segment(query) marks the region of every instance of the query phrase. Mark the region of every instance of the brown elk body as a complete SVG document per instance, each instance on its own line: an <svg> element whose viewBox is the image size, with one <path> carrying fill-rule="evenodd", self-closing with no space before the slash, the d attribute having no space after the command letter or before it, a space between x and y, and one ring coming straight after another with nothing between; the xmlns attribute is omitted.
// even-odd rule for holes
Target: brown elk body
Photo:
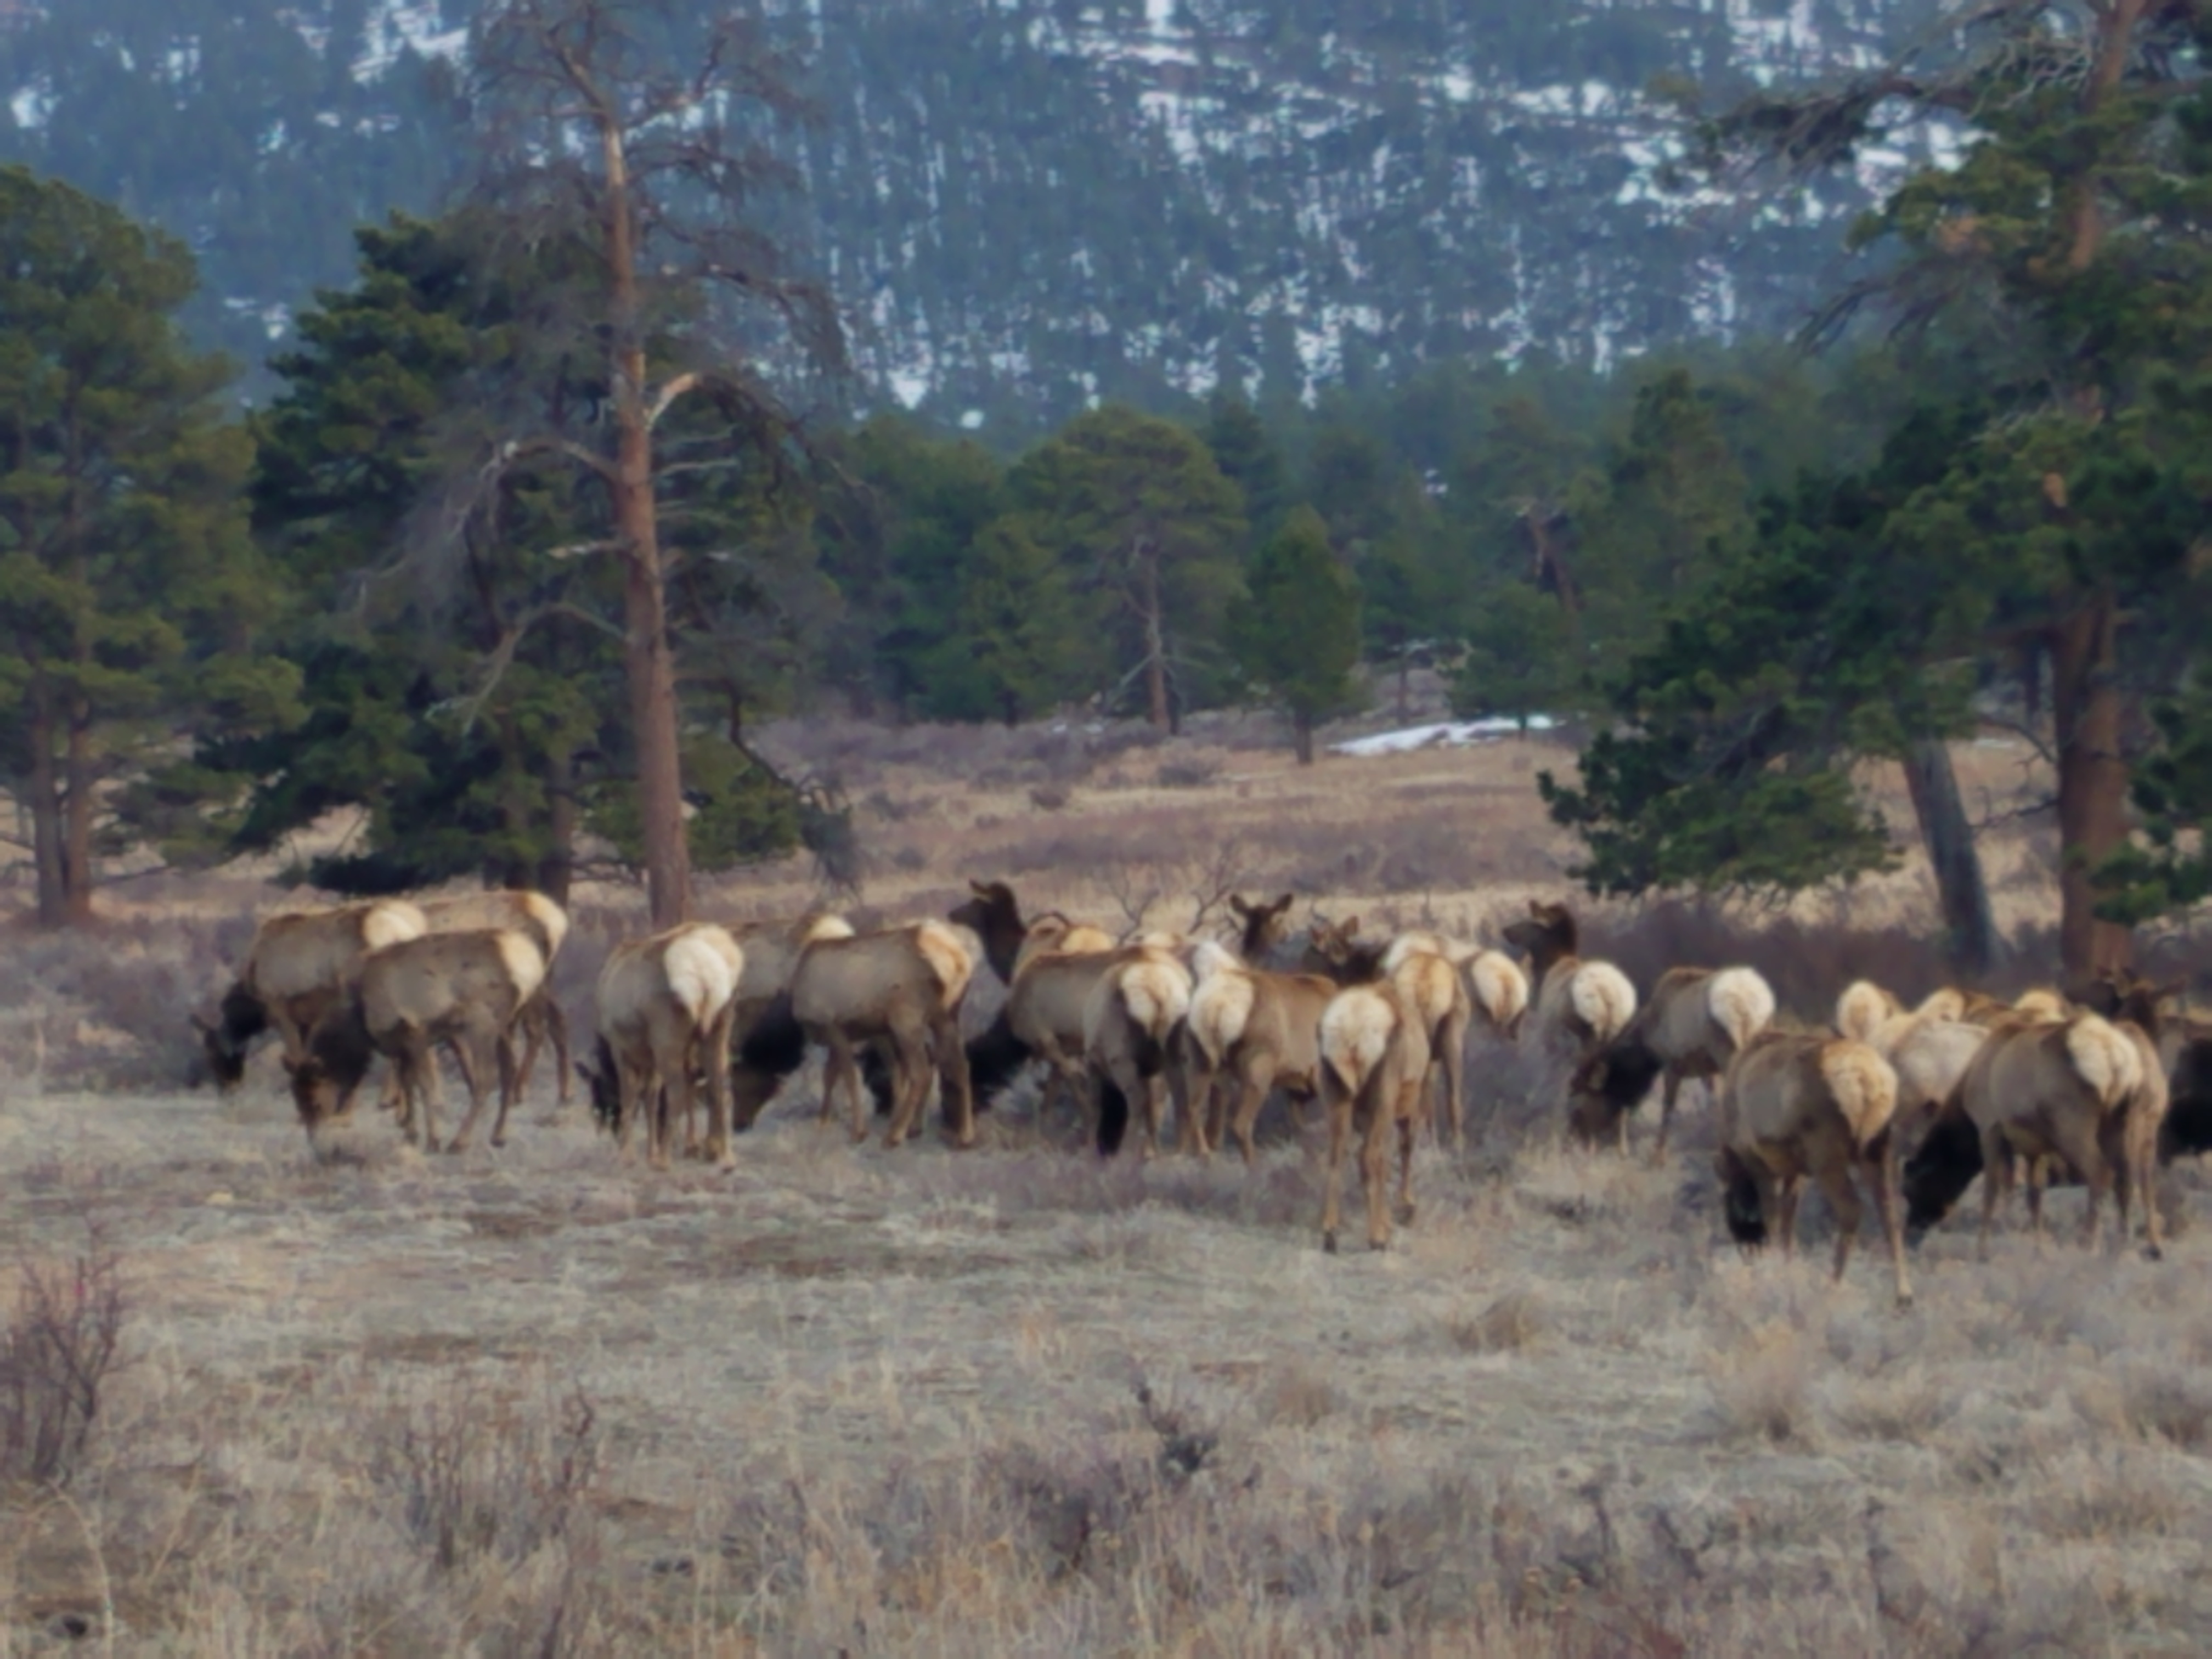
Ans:
<svg viewBox="0 0 2212 1659"><path fill-rule="evenodd" d="M933 1062L957 1145L973 1145L975 1128L968 1066L959 1034L959 1012L975 965L968 941L974 937L933 921L858 936L842 925L816 924L793 974L792 1014L808 1036L828 1052L823 1114L829 1115L840 1087L851 1095L854 1139L866 1138L865 1091L860 1086L857 1054L860 1046L878 1039L890 1045L893 1075L893 1108L884 1144L896 1147L910 1131L927 1093Z"/></svg>
<svg viewBox="0 0 2212 1659"><path fill-rule="evenodd" d="M1624 1156L1627 1151L1629 1115L1657 1079L1662 1085L1662 1116L1651 1153L1653 1162L1662 1162L1681 1086L1686 1080L1716 1081L1736 1054L1774 1019L1776 1000L1765 978L1749 968L1707 969L1680 967L1666 970L1620 1036L1582 1061L1570 1080L1571 1127L1580 1139L1595 1143L1611 1127Z"/></svg>
<svg viewBox="0 0 2212 1659"><path fill-rule="evenodd" d="M545 976L545 963L532 939L517 932L495 930L422 935L366 954L347 996L320 1019L309 1038L307 1054L291 1069L294 1097L311 1138L360 1085L374 1054L383 1054L395 1066L403 1094L401 1127L410 1142L416 1140L418 1110L421 1142L428 1150L438 1150L436 1115L443 1096L433 1049L441 1042L453 1048L471 1097L471 1107L446 1151L465 1151L485 1103L487 1079L496 1075L501 1101L491 1143L501 1146L518 1081L511 1034L520 1011L538 992Z"/></svg>
<svg viewBox="0 0 2212 1659"><path fill-rule="evenodd" d="M1785 1256L1794 1254L1799 1200L1808 1178L1820 1188L1835 1215L1838 1232L1833 1268L1838 1279L1844 1273L1863 1211L1858 1187L1869 1184L1891 1254L1897 1300L1911 1301L1898 1198L1896 1148L1889 1133L1898 1097L1895 1073L1869 1045L1850 1039L1769 1030L1754 1038L1734 1060L1723 1079L1718 1112L1721 1147L1717 1157L1730 1231L1741 1244L1758 1245L1777 1233Z"/></svg>
<svg viewBox="0 0 2212 1659"><path fill-rule="evenodd" d="M1321 975L1275 973L1240 963L1224 948L1207 945L1194 955L1196 975L1188 1018L1186 1109L1180 1127L1182 1146L1204 1157L1223 1142L1225 1129L1235 1133L1246 1164L1255 1157L1254 1130L1269 1090L1279 1087L1297 1098L1313 1098L1319 1091L1320 1029L1322 1015L1340 988Z"/></svg>
<svg viewBox="0 0 2212 1659"><path fill-rule="evenodd" d="M1355 1131L1361 1136L1361 1168L1370 1249L1388 1248L1392 1218L1386 1193L1389 1139L1395 1129L1400 1158L1399 1219L1410 1222L1414 1212L1410 1179L1413 1139L1430 1061L1427 1039L1419 1014L1406 1005L1395 987L1385 982L1346 988L1331 1000L1323 1013L1320 1035L1320 1091L1329 1127L1322 1224L1323 1249L1333 1253L1337 1247L1341 1163L1345 1149Z"/></svg>
<svg viewBox="0 0 2212 1659"><path fill-rule="evenodd" d="M1448 943L1437 936L1413 934L1395 939L1382 961L1384 977L1397 992L1402 1005L1421 1022L1431 1056L1424 1091L1428 1108L1423 1114L1438 1140L1456 1148L1462 1140L1465 1048L1474 1008L1472 995Z"/></svg>
<svg viewBox="0 0 2212 1659"><path fill-rule="evenodd" d="M727 931L712 924L689 923L614 947L594 986L598 1045L595 1069L585 1073L603 1118L611 1119L621 1157L628 1158L637 1122L646 1121L648 1161L655 1167L666 1167L678 1121L689 1141L696 1078L704 1078L709 1106L706 1156L720 1168L732 1165L729 1079L731 1037L738 990L744 968L744 951Z"/></svg>
<svg viewBox="0 0 2212 1659"><path fill-rule="evenodd" d="M2101 1200L2124 1170L2121 1241L2127 1237L2126 1197L2142 1190L2148 1209L2153 1249L2160 1239L2154 1187L2158 1127L2166 1105L2165 1078L2154 1048L2138 1030L2120 1028L2098 1016L2085 1014L2061 1023L2018 1019L1994 1029L1960 1080L1955 1103L1978 1133L1984 1186L1978 1248L1985 1256L1995 1210L2014 1184L2017 1160L2030 1159L2027 1200L2033 1232L2042 1234L2042 1161L2060 1160L2080 1174L2088 1189L2082 1242L2094 1248L2100 1231Z"/></svg>
<svg viewBox="0 0 2212 1659"><path fill-rule="evenodd" d="M420 908L406 901L385 900L266 917L259 925L246 956L213 1022L194 1016L210 1069L220 1086L228 1089L240 1081L252 1042L267 1029L276 1030L288 1068L306 1057L307 1033L345 997L363 957L374 950L418 937L428 929Z"/></svg>
<svg viewBox="0 0 2212 1659"><path fill-rule="evenodd" d="M563 907L544 894L522 890L487 890L415 899L430 933L507 929L531 937L550 969L571 927ZM570 1099L571 1054L568 1023L558 1000L552 994L550 979L517 1018L517 1030L524 1042L518 1069L519 1087L526 1091L540 1050L550 1043L554 1054L558 1103L566 1106Z"/></svg>
<svg viewBox="0 0 2212 1659"><path fill-rule="evenodd" d="M1528 954L1534 1006L1535 1040L1548 1052L1568 1051L1578 1060L1619 1036L1636 1014L1637 1000L1632 984L1610 963L1583 960L1578 953L1578 924L1565 905L1531 900L1528 916L1509 926L1504 932L1508 942Z"/></svg>
<svg viewBox="0 0 2212 1659"><path fill-rule="evenodd" d="M1145 1137L1142 1155L1149 1158L1159 1149L1164 1094L1173 1080L1171 1064L1193 994L1191 974L1171 950L1141 945L1121 953L1094 981L1083 1005L1084 1056L1097 1097L1102 1146L1119 1139L1112 1127L1134 1103L1141 1101ZM1187 1096L1178 1101L1179 1116L1186 1121L1194 1115L1195 1105Z"/></svg>

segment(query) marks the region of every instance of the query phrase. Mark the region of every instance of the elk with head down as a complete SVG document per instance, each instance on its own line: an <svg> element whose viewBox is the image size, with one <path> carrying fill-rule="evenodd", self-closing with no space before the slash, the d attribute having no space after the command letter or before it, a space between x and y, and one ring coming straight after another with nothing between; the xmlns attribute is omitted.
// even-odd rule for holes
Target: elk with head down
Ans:
<svg viewBox="0 0 2212 1659"><path fill-rule="evenodd" d="M519 1013L544 981L545 962L532 939L516 932L493 930L422 935L366 954L345 996L325 1012L307 1037L306 1054L290 1067L293 1096L312 1142L358 1088L374 1055L383 1054L395 1066L402 1092L401 1128L413 1144L418 1109L422 1146L439 1150L436 1120L442 1093L433 1049L441 1042L453 1049L471 1099L470 1109L445 1151L465 1151L485 1103L487 1079L496 1074L501 1102L491 1144L504 1145L506 1121L518 1089L512 1034Z"/></svg>
<svg viewBox="0 0 2212 1659"><path fill-rule="evenodd" d="M1978 1173L1984 1179L1978 1249L1985 1257L1994 1211L2014 1183L2018 1160L2028 1160L2027 1187L2032 1231L2042 1237L2042 1188L2049 1177L2069 1170L2088 1187L2083 1242L2093 1249L2098 1239L2101 1197L2117 1183L2122 1247L2130 1235L2130 1200L2139 1192L2144 1200L2148 1253L2155 1259L2162 1251L2162 1219L2156 1206L2155 1175L2171 1088L2158 1056L2156 1034L2132 1020L2116 1022L2083 1012L2059 1022L2019 1018L1992 1030L1905 1169L1908 1221L1916 1237L1942 1219Z"/></svg>
<svg viewBox="0 0 2212 1659"><path fill-rule="evenodd" d="M1389 1138L1395 1128L1400 1159L1399 1220L1410 1223L1415 1212L1410 1182L1413 1139L1430 1062L1428 1042L1419 1013L1407 1006L1398 990L1388 981L1343 989L1326 1006L1320 1030L1319 1091L1329 1125L1322 1221L1322 1248L1332 1254L1337 1248L1340 1175L1344 1149L1356 1130L1361 1136L1361 1169L1370 1249L1387 1249L1391 1237L1391 1214L1385 1192Z"/></svg>
<svg viewBox="0 0 2212 1659"><path fill-rule="evenodd" d="M792 1015L810 1038L827 1052L823 1112L828 1115L840 1087L850 1094L854 1139L866 1139L867 1126L858 1062L858 1049L874 1041L890 1048L894 1107L884 1141L887 1148L902 1143L921 1111L933 1073L941 1082L946 1113L957 1146L972 1146L975 1133L969 1067L959 1030L959 1012L981 949L974 934L933 920L860 935L835 919L823 919L810 927L790 984Z"/></svg>
<svg viewBox="0 0 2212 1659"><path fill-rule="evenodd" d="M1650 1158L1662 1163L1681 1085L1688 1079L1717 1080L1740 1052L1773 1020L1778 1004L1764 976L1747 966L1715 969L1679 967L1664 971L1634 1017L1613 1041L1581 1061L1570 1081L1570 1125L1578 1138L1589 1144L1614 1138L1624 1157L1628 1150L1628 1115L1642 1103L1655 1079L1662 1082L1662 1116Z"/></svg>
<svg viewBox="0 0 2212 1659"><path fill-rule="evenodd" d="M593 1066L578 1068L592 1091L595 1114L615 1131L619 1156L627 1159L637 1122L646 1121L648 1162L655 1168L666 1168L678 1120L690 1143L696 1081L703 1077L708 1098L708 1158L720 1168L733 1164L729 1107L730 1046L737 992L744 968L744 951L727 931L712 924L688 923L615 946L599 975L594 994L598 1035Z"/></svg>
<svg viewBox="0 0 2212 1659"><path fill-rule="evenodd" d="M287 1067L296 1065L307 1054L307 1035L346 994L362 957L372 951L422 936L428 927L421 908L404 900L381 900L319 910L287 913L266 918L259 924L246 957L213 1021L193 1015L211 1073L226 1091L240 1083L253 1042L270 1029L276 1031Z"/></svg>
<svg viewBox="0 0 2212 1659"><path fill-rule="evenodd" d="M518 932L532 939L550 969L571 927L568 915L560 904L543 893L526 890L493 889L417 898L413 902L423 915L428 933L446 933L503 929ZM557 1103L564 1107L570 1101L570 1038L564 1012L551 992L550 979L517 1018L517 1030L524 1042L518 1069L519 1086L526 1091L541 1048L550 1042L556 1059Z"/></svg>
<svg viewBox="0 0 2212 1659"><path fill-rule="evenodd" d="M1797 1206L1807 1179L1820 1186L1835 1216L1838 1232L1833 1272L1839 1280L1845 1271L1863 1211L1858 1186L1870 1185L1892 1257L1897 1301L1909 1304L1911 1296L1899 1213L1895 1146L1890 1133L1897 1095L1896 1073L1873 1048L1856 1040L1767 1030L1739 1051L1723 1078L1718 1108L1720 1146L1717 1158L1729 1229L1739 1245L1756 1249L1778 1234L1785 1256L1795 1254Z"/></svg>

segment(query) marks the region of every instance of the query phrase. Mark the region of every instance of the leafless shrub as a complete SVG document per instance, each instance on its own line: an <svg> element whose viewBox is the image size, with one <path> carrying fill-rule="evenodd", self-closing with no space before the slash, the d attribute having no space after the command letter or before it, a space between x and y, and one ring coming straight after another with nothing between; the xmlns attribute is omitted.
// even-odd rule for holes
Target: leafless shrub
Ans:
<svg viewBox="0 0 2212 1659"><path fill-rule="evenodd" d="M2145 1436L2154 1436L2185 1450L2201 1452L2212 1445L2212 1385L2196 1372L2144 1367L2128 1376L2124 1389L2127 1419Z"/></svg>
<svg viewBox="0 0 2212 1659"><path fill-rule="evenodd" d="M1048 784L1033 787L1029 793L1030 802L1040 811L1055 812L1065 809L1073 799L1073 791L1066 786Z"/></svg>
<svg viewBox="0 0 2212 1659"><path fill-rule="evenodd" d="M1814 1388L1814 1358L1810 1338L1801 1325L1777 1321L1755 1327L1741 1344L1715 1354L1710 1368L1711 1394L1724 1430L1730 1434L1757 1437L1779 1443L1808 1443L1816 1437L1817 1425Z"/></svg>
<svg viewBox="0 0 2212 1659"><path fill-rule="evenodd" d="M891 855L890 861L894 867L904 872L914 873L927 869L929 864L928 855L922 848L911 845L902 847Z"/></svg>
<svg viewBox="0 0 2212 1659"><path fill-rule="evenodd" d="M0 1334L0 1483L25 1481L40 1486L64 1486L82 1462L100 1412L104 1388L116 1361L126 1310L116 1259L95 1232L82 1250L64 1261L26 1261L19 1266L15 1303Z"/></svg>
<svg viewBox="0 0 2212 1659"><path fill-rule="evenodd" d="M1276 1370L1266 1382L1263 1395L1264 1412L1268 1420L1300 1428L1310 1428L1336 1413L1343 1402L1339 1390L1324 1374L1305 1364L1292 1360Z"/></svg>
<svg viewBox="0 0 2212 1659"><path fill-rule="evenodd" d="M580 1389L558 1397L520 1400L493 1391L466 1376L455 1376L439 1393L388 1410L370 1455L372 1480L396 1498L404 1529L439 1571L449 1572L481 1556L520 1562L571 1532L597 1482L603 1445L596 1408Z"/></svg>

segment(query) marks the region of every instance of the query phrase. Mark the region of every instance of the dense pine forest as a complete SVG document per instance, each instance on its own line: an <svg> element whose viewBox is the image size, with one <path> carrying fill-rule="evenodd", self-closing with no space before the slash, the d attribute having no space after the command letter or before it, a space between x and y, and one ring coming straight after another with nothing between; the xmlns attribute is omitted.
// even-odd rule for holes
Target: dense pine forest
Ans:
<svg viewBox="0 0 2212 1659"><path fill-rule="evenodd" d="M836 839L837 804L771 768L748 738L767 715L836 708L888 720L1016 722L1069 709L1155 724L1231 703L1275 708L1304 759L1319 722L1398 697L1413 667L1442 671L1466 714L1586 717L1580 768L1540 780L1595 890L1784 893L1888 866L1916 836L1936 863L1954 953L1972 963L1997 947L1946 742L1999 719L2033 736L2054 777L2069 967L2124 961L2133 925L2205 898L2212 684L2205 676L2209 283L2198 216L2212 197L2212 17L2193 5L1358 7L824 5L783 17L612 0L451 7L107 0L2 10L15 161L1 176L0 380L12 411L0 473L0 757L41 921L82 922L115 860L204 861L272 848L337 806L366 808L366 834L294 873L331 890L374 893L470 874L565 893L586 842L648 872L657 914L680 915L688 876ZM1883 823L1858 781L1863 759L1904 762L1917 823Z"/></svg>

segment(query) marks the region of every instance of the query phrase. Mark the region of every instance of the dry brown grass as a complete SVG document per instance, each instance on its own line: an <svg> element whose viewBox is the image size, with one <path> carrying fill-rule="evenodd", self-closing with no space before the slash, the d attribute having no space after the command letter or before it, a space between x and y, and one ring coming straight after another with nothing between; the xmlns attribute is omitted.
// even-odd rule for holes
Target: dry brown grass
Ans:
<svg viewBox="0 0 2212 1659"><path fill-rule="evenodd" d="M231 872L124 914L89 943L20 939L0 973L0 1267L70 1259L91 1225L118 1260L128 1320L118 1369L66 1490L25 1484L0 1497L0 1654L81 1638L142 1654L1045 1653L1630 1655L2191 1653L2212 1645L2200 1542L2212 1529L2212 1231L2191 1231L2161 1264L2086 1255L2006 1233L1986 1266L1949 1232L1923 1249L1915 1308L1893 1309L1877 1252L1831 1285L1813 1217L1808 1260L1743 1261L1723 1240L1700 1105L1665 1168L1565 1150L1516 1051L1478 1049L1470 1152L1419 1158L1419 1218L1388 1255L1322 1255L1310 1128L1273 1112L1259 1165L1095 1160L1074 1126L995 1111L977 1150L854 1148L815 1126L806 1079L750 1134L730 1175L620 1170L578 1107L553 1121L544 1077L505 1152L424 1160L364 1105L357 1164L315 1165L264 1061L234 1102L176 1091L183 1002L210 992L264 892ZM1296 769L1255 729L1212 726L1177 745L1055 732L953 734L817 731L815 763L842 766L874 859L868 914L941 910L976 876L1019 870L1025 899L1110 918L1131 902L1176 923L1232 843L1251 887L1291 885L1333 909L1481 931L1532 892L1557 893L1569 851L1542 824L1528 779L1571 757L1540 742ZM1766 918L1666 906L1594 913L1593 936L1639 975L1684 956L1754 960L1808 1014L1849 971L1878 971L1909 990L1933 974L1923 873ZM587 892L556 983L579 1021L605 944L636 924L633 893ZM2017 935L2048 924L2048 866L2023 836L1998 842L2002 912ZM787 915L817 896L797 862L710 889L715 916ZM1966 750L1970 794L2010 779L2016 756ZM2202 1206L2202 1176L2180 1170L2172 1201Z"/></svg>

